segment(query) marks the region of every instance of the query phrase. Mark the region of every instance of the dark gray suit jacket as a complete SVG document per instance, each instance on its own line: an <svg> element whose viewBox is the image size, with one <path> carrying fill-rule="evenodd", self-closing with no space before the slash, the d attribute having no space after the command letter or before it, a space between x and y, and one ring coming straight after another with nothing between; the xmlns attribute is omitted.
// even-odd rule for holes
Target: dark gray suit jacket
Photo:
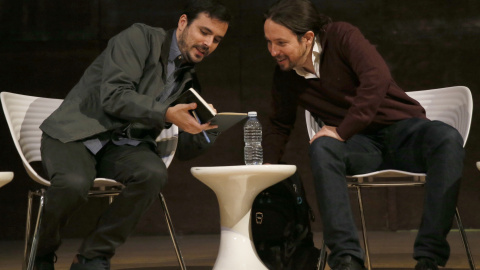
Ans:
<svg viewBox="0 0 480 270"><path fill-rule="evenodd" d="M165 112L179 94L191 86L200 91L194 68L186 71L180 84L181 91L177 92L162 103L156 100L165 89L167 65L173 30L167 31L142 24L135 24L110 39L106 48L87 69L80 80L69 93L57 110L44 121L40 127L46 134L63 142L77 141L90 138L116 130L134 127L141 130L147 130L149 134L148 140L154 140L163 128L168 128L169 124L165 122ZM193 140L202 143L202 139Z"/></svg>

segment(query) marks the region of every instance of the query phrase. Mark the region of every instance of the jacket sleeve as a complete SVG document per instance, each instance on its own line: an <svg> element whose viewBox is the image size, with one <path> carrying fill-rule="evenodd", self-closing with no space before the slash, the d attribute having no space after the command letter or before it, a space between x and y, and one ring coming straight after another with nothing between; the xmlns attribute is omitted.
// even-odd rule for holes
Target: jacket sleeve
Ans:
<svg viewBox="0 0 480 270"><path fill-rule="evenodd" d="M161 50L161 48L151 48L155 43L150 42L151 37L144 27L140 24L134 24L133 26L125 30L110 40L105 52L103 71L103 75L101 85L101 100L104 111L108 114L123 120L131 122L137 122L160 129L165 128L165 115L168 105L156 101L154 97L138 93L137 87L142 77L146 61L153 50Z"/></svg>
<svg viewBox="0 0 480 270"><path fill-rule="evenodd" d="M353 97L352 104L343 120L337 128L338 134L345 140L365 129L373 120L377 113L379 107L385 98L392 79L388 66L372 44L363 36L359 29L347 23L341 23L335 41L335 46L339 49L341 57L347 62L357 76L359 85L356 90L356 95Z"/></svg>

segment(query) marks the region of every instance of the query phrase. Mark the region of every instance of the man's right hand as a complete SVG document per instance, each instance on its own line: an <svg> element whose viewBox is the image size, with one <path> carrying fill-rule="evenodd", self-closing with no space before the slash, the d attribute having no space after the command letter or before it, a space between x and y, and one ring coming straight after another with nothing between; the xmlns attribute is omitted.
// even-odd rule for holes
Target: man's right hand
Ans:
<svg viewBox="0 0 480 270"><path fill-rule="evenodd" d="M320 137L325 136L331 137L340 141L344 142L345 140L341 138L337 132L337 128L333 126L324 125L312 138L309 143L311 144L314 140Z"/></svg>
<svg viewBox="0 0 480 270"><path fill-rule="evenodd" d="M189 104L178 104L174 106L167 109L165 117L167 123L168 122L174 124L184 131L192 134L196 134L202 132L203 130L207 130L219 127L215 125L210 125L209 123L199 124L195 118L189 113L190 110L194 110L197 106L196 103L191 103Z"/></svg>

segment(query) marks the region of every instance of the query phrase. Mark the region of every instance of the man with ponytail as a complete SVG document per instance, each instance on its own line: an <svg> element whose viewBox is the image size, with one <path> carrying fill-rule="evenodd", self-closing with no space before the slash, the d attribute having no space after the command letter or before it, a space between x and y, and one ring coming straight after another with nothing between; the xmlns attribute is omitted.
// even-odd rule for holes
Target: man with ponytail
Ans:
<svg viewBox="0 0 480 270"><path fill-rule="evenodd" d="M416 270L434 270L446 264L450 251L446 237L451 227L457 201L464 160L463 139L455 128L441 122L428 120L423 107L396 84L384 60L374 47L362 34L357 27L345 22L334 22L329 18L320 14L310 0L279 0L265 14L264 31L269 51L277 64L274 75L272 91L272 113L264 135L265 163L276 163L280 160L294 124L298 105L310 111L322 128L310 141L310 159L320 214L322 219L324 240L330 251L328 262L333 270L355 270L364 268L364 252L361 247L351 209L345 176L366 173L383 169L395 169L416 172L426 172L426 188L422 220L414 246L413 258L417 261Z"/></svg>

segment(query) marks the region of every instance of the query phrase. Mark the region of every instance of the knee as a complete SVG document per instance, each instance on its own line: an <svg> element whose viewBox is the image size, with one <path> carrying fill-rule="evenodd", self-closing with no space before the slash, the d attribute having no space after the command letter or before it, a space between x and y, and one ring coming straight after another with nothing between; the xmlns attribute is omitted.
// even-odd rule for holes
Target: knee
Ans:
<svg viewBox="0 0 480 270"><path fill-rule="evenodd" d="M74 173L58 173L51 179L51 185L49 189L57 195L55 196L61 196L68 199L67 201L74 203L82 203L87 201L88 197L88 193L93 183L93 179L89 179L83 175L78 174Z"/></svg>
<svg viewBox="0 0 480 270"><path fill-rule="evenodd" d="M333 138L327 137L321 137L319 138L318 138L312 142L309 149L309 153L312 159L316 160L320 159L321 160L328 160L328 158L333 158L333 157L338 155L341 151L341 145L339 145L343 143Z"/></svg>
<svg viewBox="0 0 480 270"><path fill-rule="evenodd" d="M463 138L457 129L449 125L442 122L438 123L437 123L440 127L437 132L441 134L439 135L443 135L443 139L451 143L459 145L463 147L464 142ZM433 121L436 122L440 122L438 121Z"/></svg>
<svg viewBox="0 0 480 270"><path fill-rule="evenodd" d="M463 160L465 152L463 147L464 143L463 137L460 134L456 129L453 128L449 129L449 130L445 136L445 140L448 147L452 151L459 155L462 159Z"/></svg>
<svg viewBox="0 0 480 270"><path fill-rule="evenodd" d="M433 154L438 153L447 155L452 158L461 159L463 163L464 154L464 150L463 146L464 142L463 138L458 131L454 128L446 124L439 122L437 128L434 128L426 133L426 138L433 143L430 147Z"/></svg>
<svg viewBox="0 0 480 270"><path fill-rule="evenodd" d="M151 194L152 196L156 196L166 184L168 179L168 175L167 170L164 166L158 166L158 163L157 166L153 166L145 168L137 171L134 178L136 178L134 182L137 187L141 189L147 194Z"/></svg>

